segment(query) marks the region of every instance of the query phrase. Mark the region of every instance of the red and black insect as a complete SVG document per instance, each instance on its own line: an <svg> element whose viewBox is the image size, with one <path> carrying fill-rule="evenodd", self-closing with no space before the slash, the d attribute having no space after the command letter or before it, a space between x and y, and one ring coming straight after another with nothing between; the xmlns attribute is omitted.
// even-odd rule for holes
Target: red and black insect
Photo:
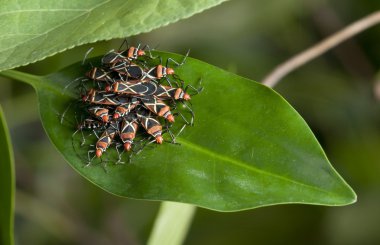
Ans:
<svg viewBox="0 0 380 245"><path fill-rule="evenodd" d="M143 96L154 95L154 94L157 90L157 88L159 85L152 81L142 82L138 83L122 82L118 81L120 82L115 82L112 87L112 91L117 94L131 95L138 96Z"/></svg>
<svg viewBox="0 0 380 245"><path fill-rule="evenodd" d="M135 115L131 116L125 117L123 117L120 130L120 137L123 143L124 148L126 151L130 151L131 149L134 138L135 138L138 127L137 119Z"/></svg>
<svg viewBox="0 0 380 245"><path fill-rule="evenodd" d="M165 100L169 99L180 100L189 100L191 99L190 95L186 93L186 91L179 87L174 87L166 86L159 84L154 83L156 82L151 81L139 83L135 83L123 82L118 81L113 84L112 89L113 93L141 96L154 96L157 98Z"/></svg>
<svg viewBox="0 0 380 245"><path fill-rule="evenodd" d="M140 104L140 100L137 100L139 99L133 97L133 98L130 99L130 101L128 101L128 103L123 104L116 107L113 116L116 120L117 119L125 116L134 109Z"/></svg>
<svg viewBox="0 0 380 245"><path fill-rule="evenodd" d="M91 79L96 81L113 82L113 79L112 72L106 70L101 68L95 67L92 68L92 69L85 73L86 77L87 77Z"/></svg>
<svg viewBox="0 0 380 245"><path fill-rule="evenodd" d="M96 150L95 154L98 158L102 156L102 155L111 144L115 136L118 131L118 125L116 121L113 122L112 121L99 138L96 144Z"/></svg>
<svg viewBox="0 0 380 245"><path fill-rule="evenodd" d="M72 140L74 140L74 136L79 132L81 132L81 134L82 140L80 145L82 146L84 145L86 141L83 131L90 131L92 135L93 134L97 135L96 131L98 131L99 132L104 130L108 125L108 123L103 122L96 119L90 118L86 118L86 119L77 124L77 128L75 132L72 135Z"/></svg>
<svg viewBox="0 0 380 245"><path fill-rule="evenodd" d="M129 48L123 51L111 51L105 55L103 57L101 61L103 65L109 66L118 62L128 62L134 60L135 60L140 56L141 56L145 55L145 51L141 49L132 46L132 47Z"/></svg>
<svg viewBox="0 0 380 245"><path fill-rule="evenodd" d="M186 93L186 90L182 90L184 89L178 87L174 87L159 85L157 88L157 89L154 94L156 97L164 100L169 99L180 100L184 100L186 101L191 99L190 95Z"/></svg>
<svg viewBox="0 0 380 245"><path fill-rule="evenodd" d="M152 68L146 69L135 63L133 63L128 61L126 62L119 62L113 63L110 67L111 70L119 73L123 76L125 76L126 77L122 79L126 81L129 80L136 80L134 79L143 80L147 79L150 80L159 80L162 78L166 78L168 74L169 75L173 75L175 73L173 68L169 68L161 65L158 65Z"/></svg>
<svg viewBox="0 0 380 245"><path fill-rule="evenodd" d="M170 122L173 123L174 121L174 117L170 110L170 107L164 103L164 102L159 99L158 99L153 96L146 96L140 98L143 103L145 107L155 114L166 119Z"/></svg>
<svg viewBox="0 0 380 245"><path fill-rule="evenodd" d="M105 122L105 123L109 121L109 109L99 106L92 106L88 108L89 113L95 117L99 119L103 122Z"/></svg>
<svg viewBox="0 0 380 245"><path fill-rule="evenodd" d="M82 100L83 102L87 102L91 104L105 105L112 106L117 106L125 104L130 100L129 97L124 96L106 92L107 91L98 91L94 89L90 89L87 93L86 95L82 95Z"/></svg>
<svg viewBox="0 0 380 245"><path fill-rule="evenodd" d="M136 114L140 122L148 134L152 135L156 140L157 144L161 144L163 143L162 130L162 126L158 120L153 116L151 112L143 109L141 109L136 112Z"/></svg>

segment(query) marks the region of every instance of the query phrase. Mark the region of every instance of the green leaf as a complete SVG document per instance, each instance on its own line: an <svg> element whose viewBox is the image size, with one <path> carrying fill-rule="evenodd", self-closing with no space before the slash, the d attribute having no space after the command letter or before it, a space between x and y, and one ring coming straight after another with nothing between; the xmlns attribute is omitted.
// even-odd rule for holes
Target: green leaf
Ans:
<svg viewBox="0 0 380 245"><path fill-rule="evenodd" d="M82 44L111 39L128 37L158 28L188 17L219 4L226 0L126 0L94 0L80 1L76 0L58 1L43 0L37 1L24 1L8 0L0 4L0 71L31 63L65 50Z"/></svg>
<svg viewBox="0 0 380 245"><path fill-rule="evenodd" d="M132 159L132 164L120 165L108 164L106 173L101 167L93 166L85 167L84 160L90 147L73 147L72 135L75 130L75 123L60 123L59 116L73 99L68 92L63 95L63 87L75 78L82 76L88 68L75 64L57 73L44 77L33 76L14 71L5 71L3 75L31 83L36 89L39 97L41 117L45 128L51 140L73 168L86 178L103 189L116 195L132 198L154 200L164 200L188 203L207 208L222 211L233 211L286 203L299 203L323 205L345 205L355 202L357 196L332 167L310 129L298 113L279 95L271 89L260 84L227 72L198 60L187 58L186 64L176 69L177 74L188 84L196 85L199 79L203 78L204 91L191 99L196 117L194 127L187 127L177 140L182 145L166 144L160 146L153 144ZM181 61L182 56L164 53L159 53L164 59L170 57ZM68 113L65 119L75 122L74 113ZM103 158L111 158L112 151L108 150ZM87 140L86 145L94 144L95 140ZM174 125L178 127L182 126L179 119ZM74 145L79 142L81 137L74 139Z"/></svg>
<svg viewBox="0 0 380 245"><path fill-rule="evenodd" d="M10 140L9 132L4 116L3 111L0 105L0 171L0 244L14 244L13 234L14 216L14 201L15 183L14 162L12 146Z"/></svg>

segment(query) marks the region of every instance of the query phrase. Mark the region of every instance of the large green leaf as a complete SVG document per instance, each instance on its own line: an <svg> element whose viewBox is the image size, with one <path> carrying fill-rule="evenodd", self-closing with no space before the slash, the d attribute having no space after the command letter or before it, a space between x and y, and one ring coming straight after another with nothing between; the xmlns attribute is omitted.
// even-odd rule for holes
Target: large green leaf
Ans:
<svg viewBox="0 0 380 245"><path fill-rule="evenodd" d="M0 105L0 244L14 244L13 237L14 203L15 180L14 179L14 162L12 146L11 146L9 133L8 128L5 121L3 111Z"/></svg>
<svg viewBox="0 0 380 245"><path fill-rule="evenodd" d="M49 137L73 168L90 181L107 191L117 195L133 198L155 200L165 200L189 203L215 210L226 211L233 211L283 203L299 203L323 205L345 205L356 201L356 195L332 167L310 129L297 112L279 95L271 89L260 84L227 72L198 60L188 58L185 65L178 68L177 72L187 83L196 85L199 78L203 79L204 92L192 98L193 108L196 115L194 127L186 128L178 139L181 145L166 144L145 149L132 159L132 164L120 165L108 164L107 173L99 166L84 167L87 148L73 150L71 137L75 129L74 124L60 124L57 114L62 113L73 99L68 91L62 95L63 87L75 78L83 75L86 70L77 63L57 73L44 77L33 76L14 71L5 71L3 75L31 83L37 91L40 103L41 118ZM66 117L74 121L73 114L68 113ZM105 153L105 158L112 156L110 150ZM180 60L181 56L170 54L175 59ZM164 58L169 54L161 53ZM86 144L95 143L88 140Z"/></svg>
<svg viewBox="0 0 380 245"><path fill-rule="evenodd" d="M21 1L13 0L1 1L0 8L0 71L27 64L33 62L75 46L96 41L127 37L141 33L150 31L154 29L193 15L218 4L226 0L97 0L88 0L84 1L72 0L59 1L41 0Z"/></svg>

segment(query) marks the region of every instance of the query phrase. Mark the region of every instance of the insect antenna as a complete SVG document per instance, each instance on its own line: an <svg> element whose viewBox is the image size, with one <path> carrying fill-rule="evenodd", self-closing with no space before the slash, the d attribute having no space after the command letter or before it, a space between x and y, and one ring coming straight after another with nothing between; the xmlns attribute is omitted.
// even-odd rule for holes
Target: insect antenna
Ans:
<svg viewBox="0 0 380 245"><path fill-rule="evenodd" d="M93 51L94 47L91 47L86 53L83 59L82 64L83 66L85 64L85 60L86 60L88 55ZM92 67L92 64L91 65Z"/></svg>
<svg viewBox="0 0 380 245"><path fill-rule="evenodd" d="M126 46L126 49L130 48L129 47L128 40L127 41L126 37L120 46L118 50L120 52L122 49L125 43Z"/></svg>
<svg viewBox="0 0 380 245"><path fill-rule="evenodd" d="M92 165L93 161L96 157L95 150L88 150L87 155L88 159L87 160L87 164L83 167L90 167L88 166ZM99 160L100 158L100 164L103 169L105 173L108 173L108 171L106 167L107 167L107 162L109 162L102 159L104 158L100 157ZM94 153L92 157L91 158L91 153ZM90 147L94 147L94 145L90 145Z"/></svg>
<svg viewBox="0 0 380 245"><path fill-rule="evenodd" d="M189 88L193 90L193 93L190 93L191 97L192 96L196 95L200 93L205 89L203 88L205 87L201 86L203 80L201 77L198 82L198 88L196 88L192 85L191 84L187 85L184 89L185 94Z"/></svg>
<svg viewBox="0 0 380 245"><path fill-rule="evenodd" d="M181 79L177 74L174 74L172 75L175 80L175 81L173 81L175 84L177 88L182 88L184 85L184 81L182 80ZM179 80L181 82L176 81Z"/></svg>
<svg viewBox="0 0 380 245"><path fill-rule="evenodd" d="M80 84L83 84L83 82L88 81L89 81L89 79L85 77L80 77L78 78L77 78L71 81L64 87L62 91L62 95L64 95L65 94L67 89L74 83L78 81L80 81Z"/></svg>
<svg viewBox="0 0 380 245"><path fill-rule="evenodd" d="M82 160L80 161L87 162L87 166L88 165L92 162L88 161L87 160L89 159L82 158L82 157L79 153L76 146L75 145L74 140L74 136L78 130L72 135L72 146L75 153L78 158ZM79 145L82 146L83 146L83 144ZM83 136L83 131L82 134Z"/></svg>
<svg viewBox="0 0 380 245"><path fill-rule="evenodd" d="M156 59L157 57L158 56L154 57L152 55L151 50L155 50L153 49L152 49L148 46L150 45L143 45L145 46L141 49L145 51L146 49L149 54L148 57L151 59Z"/></svg>
<svg viewBox="0 0 380 245"><path fill-rule="evenodd" d="M173 86L171 82L168 77L165 76L164 78L170 87L174 87Z"/></svg>
<svg viewBox="0 0 380 245"><path fill-rule="evenodd" d="M85 142L85 139L82 129L83 124L82 126L77 119L77 116L75 111L75 115L74 117L76 122L77 128L77 129L72 135L72 144L74 140L74 137L78 131L81 131L82 139L81 146L83 146ZM73 147L75 150L74 146L73 144Z"/></svg>
<svg viewBox="0 0 380 245"><path fill-rule="evenodd" d="M191 124L182 113L178 111L179 112L174 113L173 115L177 117L178 116L180 116L183 120L185 123L185 124L190 125L191 125Z"/></svg>
<svg viewBox="0 0 380 245"><path fill-rule="evenodd" d="M103 169L105 173L108 173L107 167L107 163L110 161L106 160L103 160L103 157L100 157L100 164Z"/></svg>
<svg viewBox="0 0 380 245"><path fill-rule="evenodd" d="M116 142L115 148L118 155L118 160L114 163L117 164L124 164L126 163L122 161L122 157L121 157L124 152L125 152L123 148L123 151L120 152L118 148L121 147L123 147L123 144L117 143Z"/></svg>
<svg viewBox="0 0 380 245"><path fill-rule="evenodd" d="M72 105L77 104L81 101L72 101L66 108L62 113L60 117L60 124L63 124L64 119L65 119L66 114Z"/></svg>

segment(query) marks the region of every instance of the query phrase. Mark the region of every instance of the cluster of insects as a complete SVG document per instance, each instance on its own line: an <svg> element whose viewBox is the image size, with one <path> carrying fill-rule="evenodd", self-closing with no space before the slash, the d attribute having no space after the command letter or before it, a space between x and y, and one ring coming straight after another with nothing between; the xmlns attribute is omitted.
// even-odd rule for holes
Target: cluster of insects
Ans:
<svg viewBox="0 0 380 245"><path fill-rule="evenodd" d="M176 144L176 138L188 125L192 126L194 121L194 114L190 102L191 96L199 93L202 88L196 88L191 85L184 86L184 82L169 65L176 67L181 66L185 63L188 53L180 63L171 58L167 59L164 66L161 57L153 57L148 46L142 48L129 46L123 49L124 42L118 51L111 50L101 58L100 65L91 67L84 76L74 80L79 82L77 87L80 94L79 104L81 119L73 136L80 132L82 136L81 146L86 142L83 130L97 137L97 142L87 151L88 164L95 158L101 158L109 147L114 144L120 160L122 152L130 152L129 156L140 153L144 146L153 143L161 144L165 141ZM176 133L172 131L172 126L178 117L183 124ZM188 112L190 117L176 110L179 103ZM135 142L137 134L142 135L139 145ZM162 136L166 132L170 136L169 141Z"/></svg>

